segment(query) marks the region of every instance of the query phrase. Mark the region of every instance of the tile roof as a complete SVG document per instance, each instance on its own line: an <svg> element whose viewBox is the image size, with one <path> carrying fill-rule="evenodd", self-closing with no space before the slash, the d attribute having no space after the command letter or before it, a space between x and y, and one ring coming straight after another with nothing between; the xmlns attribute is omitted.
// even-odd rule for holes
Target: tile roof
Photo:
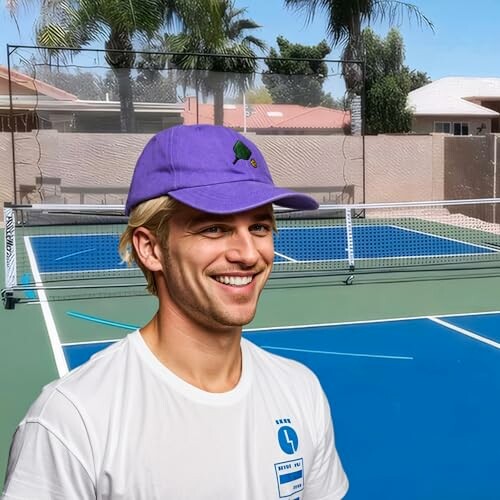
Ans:
<svg viewBox="0 0 500 500"><path fill-rule="evenodd" d="M63 90L12 69L10 71L12 82L30 91L50 97L57 100L77 100L76 96ZM8 73L8 69L6 66L0 65L0 79L8 80L9 76Z"/></svg>
<svg viewBox="0 0 500 500"><path fill-rule="evenodd" d="M332 109L320 106L309 108L301 105L281 104L247 104L246 126L248 130L264 129L341 129L350 124L350 112ZM184 123L188 124L201 123L214 123L214 105L200 103L196 111L196 99L191 97L186 100L184 112ZM243 104L224 105L224 125L234 128L243 128L245 124Z"/></svg>

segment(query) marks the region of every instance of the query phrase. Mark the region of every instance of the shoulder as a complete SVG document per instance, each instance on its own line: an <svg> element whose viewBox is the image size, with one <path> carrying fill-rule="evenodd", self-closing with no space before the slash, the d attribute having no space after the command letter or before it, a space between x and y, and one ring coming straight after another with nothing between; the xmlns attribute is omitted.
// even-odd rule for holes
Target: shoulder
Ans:
<svg viewBox="0 0 500 500"><path fill-rule="evenodd" d="M302 387L312 392L321 391L321 387L318 379L315 373L309 368L300 362L271 353L246 339L242 339L242 345L252 359L253 370L257 373L261 373L267 377L272 377L278 381L285 385L292 385L295 387Z"/></svg>
<svg viewBox="0 0 500 500"><path fill-rule="evenodd" d="M96 354L87 362L60 378L45 386L39 396L32 405L21 423L32 423L36 422L48 428L63 422L65 426L70 422L76 423L85 421L84 410L87 405L81 403L94 401L99 392L110 388L113 384L113 371L117 371L122 363L130 344L130 335L123 339Z"/></svg>

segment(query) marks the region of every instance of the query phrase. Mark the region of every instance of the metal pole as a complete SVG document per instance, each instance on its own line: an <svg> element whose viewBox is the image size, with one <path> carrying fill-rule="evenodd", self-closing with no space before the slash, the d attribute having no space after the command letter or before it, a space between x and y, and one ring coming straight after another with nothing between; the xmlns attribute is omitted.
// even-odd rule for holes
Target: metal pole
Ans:
<svg viewBox="0 0 500 500"><path fill-rule="evenodd" d="M362 145L362 202L366 204L366 162L365 158L366 150L365 140L366 124L366 120L365 116L366 112L365 108L366 106L366 92L365 69L365 61L361 62L362 81L361 104L361 123Z"/></svg>
<svg viewBox="0 0 500 500"><path fill-rule="evenodd" d="M497 198L497 144L498 138L497 134L494 135L493 168L493 198ZM493 223L496 223L496 213L498 209L498 207L497 206L493 206Z"/></svg>

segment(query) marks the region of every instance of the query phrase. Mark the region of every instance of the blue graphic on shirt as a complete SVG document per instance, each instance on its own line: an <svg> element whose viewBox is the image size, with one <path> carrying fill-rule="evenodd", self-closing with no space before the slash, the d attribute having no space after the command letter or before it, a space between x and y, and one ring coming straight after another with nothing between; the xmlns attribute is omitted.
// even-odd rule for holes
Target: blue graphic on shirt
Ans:
<svg viewBox="0 0 500 500"><path fill-rule="evenodd" d="M298 449L299 440L297 434L293 428L287 425L278 428L278 440L281 448L283 452L290 455L296 453Z"/></svg>
<svg viewBox="0 0 500 500"><path fill-rule="evenodd" d="M291 495L294 495L292 500L300 500L301 496L299 492L304 489L304 471L303 458L297 459L285 462L281 462L274 465L276 475L279 498L285 498L290 499Z"/></svg>

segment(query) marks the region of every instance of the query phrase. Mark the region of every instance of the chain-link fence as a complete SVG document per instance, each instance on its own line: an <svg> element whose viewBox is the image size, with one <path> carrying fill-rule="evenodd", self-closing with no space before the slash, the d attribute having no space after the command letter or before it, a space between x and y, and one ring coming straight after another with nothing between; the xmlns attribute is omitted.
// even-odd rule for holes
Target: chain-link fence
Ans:
<svg viewBox="0 0 500 500"><path fill-rule="evenodd" d="M346 61L250 58L206 55L139 52L127 53L128 67L111 67L105 50L67 50L52 51L38 47L11 46L9 50L10 74L4 79L10 90L0 102L0 141L7 145L13 138L11 154L4 159L13 166L11 185L16 194L8 200L24 203L123 203L136 159L150 136L160 130L174 125L205 123L226 125L250 136L264 152L275 181L282 186L309 192L322 203L364 202L364 176L363 139L358 134L362 127L362 114L351 115L351 99L345 94L341 76ZM229 71L212 71L222 59Z"/></svg>

